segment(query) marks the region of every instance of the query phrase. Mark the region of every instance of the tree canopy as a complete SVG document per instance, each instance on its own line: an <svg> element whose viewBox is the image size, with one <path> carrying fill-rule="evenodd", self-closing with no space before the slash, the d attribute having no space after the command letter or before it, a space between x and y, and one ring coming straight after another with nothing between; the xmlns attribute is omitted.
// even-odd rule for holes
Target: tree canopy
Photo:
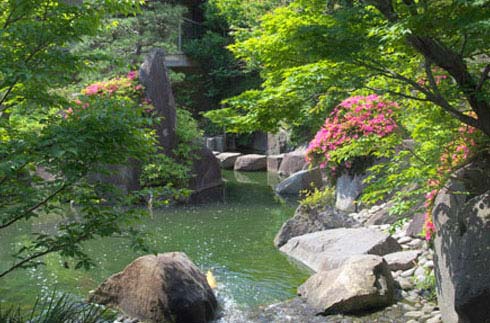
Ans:
<svg viewBox="0 0 490 323"><path fill-rule="evenodd" d="M310 151L319 153L320 157L311 161L340 171L347 168L352 161L368 157L375 158L379 161L369 169L368 186L363 195L363 201L372 203L388 197L397 202L390 212L401 214L415 204L424 194L440 187L452 170L476 153L488 150L490 131L490 91L489 73L490 1L425 0L342 0L334 1L296 0L285 3L271 3L273 8L263 9L254 21L244 14L242 21L235 13L255 4L235 4L238 8L226 9L226 1L215 0L222 15L235 22L233 34L235 42L228 48L250 69L259 71L263 81L261 87L224 100L222 109L208 112L205 116L233 132L247 132L259 129L273 132L281 127L290 129L300 142L310 141L318 130L316 137L310 144ZM373 97L375 94L401 107L389 116L397 124L392 135L382 136L353 129L351 123L341 126L336 119L348 115L355 119L363 108L370 112L373 104L341 106L349 98ZM372 113L358 125L371 128L381 116L379 111ZM331 132L336 128L343 129L342 134ZM350 140L356 133L358 138Z"/></svg>
<svg viewBox="0 0 490 323"><path fill-rule="evenodd" d="M242 131L254 128L274 129L283 121L302 124L309 114L331 108L333 104L355 90L362 88L379 93L430 103L441 108L462 122L475 127L490 135L488 72L489 29L488 20L490 7L488 1L455 1L449 0L427 1L304 1L296 0L263 15L258 26L250 24L245 28L235 29L236 43L230 47L237 57L246 62L250 68L260 68L264 82L260 91L250 91L227 101L223 110L209 113L211 119L228 126L230 130ZM448 77L448 82L439 82L441 77ZM474 116L468 115L467 110L474 111Z"/></svg>

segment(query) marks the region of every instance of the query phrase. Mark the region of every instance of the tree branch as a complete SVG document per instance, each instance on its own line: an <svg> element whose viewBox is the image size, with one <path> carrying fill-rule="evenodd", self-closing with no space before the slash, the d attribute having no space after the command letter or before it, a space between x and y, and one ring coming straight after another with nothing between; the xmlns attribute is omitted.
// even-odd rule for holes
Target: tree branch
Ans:
<svg viewBox="0 0 490 323"><path fill-rule="evenodd" d="M58 194L68 187L69 185L65 183L58 189L51 194L43 200L38 202L38 203L26 210L9 221L0 225L0 229L3 229L9 226L23 218L30 213L34 211L48 202Z"/></svg>
<svg viewBox="0 0 490 323"><path fill-rule="evenodd" d="M409 99L414 100L425 102L430 102L430 100L413 96L401 93L401 92L394 91L387 89L383 90L369 87L368 86L364 86L364 88L377 92L381 92L388 93L393 95L398 96Z"/></svg>
<svg viewBox="0 0 490 323"><path fill-rule="evenodd" d="M0 273L0 278L1 278L14 270L23 266L27 263L32 261L33 260L52 252L57 251L56 249L47 249L47 250L40 252L39 252L28 257L17 263L16 263L6 270Z"/></svg>

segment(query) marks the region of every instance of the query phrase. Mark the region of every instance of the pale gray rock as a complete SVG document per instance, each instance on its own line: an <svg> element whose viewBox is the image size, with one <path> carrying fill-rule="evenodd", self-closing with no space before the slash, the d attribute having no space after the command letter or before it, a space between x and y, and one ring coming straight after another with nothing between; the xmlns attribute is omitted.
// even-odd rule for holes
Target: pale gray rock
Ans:
<svg viewBox="0 0 490 323"><path fill-rule="evenodd" d="M340 210L348 212L355 212L357 208L356 205L356 201L361 194L365 186L363 182L365 175L357 174L353 175L345 172L337 179L336 186L336 200L335 207Z"/></svg>
<svg viewBox="0 0 490 323"><path fill-rule="evenodd" d="M292 238L284 245L279 249L289 256L301 262L315 271L327 270L336 268L340 266L350 257L355 255L370 254L381 256L401 250L400 245L386 233L374 229L364 228L340 228L311 233Z"/></svg>
<svg viewBox="0 0 490 323"><path fill-rule="evenodd" d="M414 267L417 259L421 252L420 250L414 250L412 251L402 251L385 255L383 257L386 261L391 271L406 270Z"/></svg>
<svg viewBox="0 0 490 323"><path fill-rule="evenodd" d="M287 131L283 129L281 129L276 133L275 134L269 133L267 135L267 154L270 155L276 155L284 153L288 150L287 149L289 139L289 135Z"/></svg>
<svg viewBox="0 0 490 323"><path fill-rule="evenodd" d="M318 272L312 276L302 285L298 289L298 294L305 298L307 303L317 310L319 314L351 313L366 310L388 306L392 304L394 299L394 290L393 279L386 263L381 257L373 255L359 255L350 257L341 267L331 270Z"/></svg>
<svg viewBox="0 0 490 323"><path fill-rule="evenodd" d="M288 176L304 169L308 166L305 158L306 156L306 147L301 147L290 153L285 153L279 169L279 174L282 176Z"/></svg>
<svg viewBox="0 0 490 323"><path fill-rule="evenodd" d="M259 171L266 170L267 163L266 159L267 159L265 155L253 154L246 154L248 155L243 155L238 157L235 162L234 166L234 170L237 171Z"/></svg>
<svg viewBox="0 0 490 323"><path fill-rule="evenodd" d="M284 154L280 154L278 155L271 155L267 156L267 171L277 173L279 170L281 164L284 157Z"/></svg>

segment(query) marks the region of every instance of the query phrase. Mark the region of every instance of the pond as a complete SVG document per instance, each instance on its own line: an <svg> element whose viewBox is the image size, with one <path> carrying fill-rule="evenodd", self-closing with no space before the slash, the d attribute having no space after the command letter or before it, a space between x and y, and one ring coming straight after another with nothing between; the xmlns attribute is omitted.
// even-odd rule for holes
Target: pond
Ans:
<svg viewBox="0 0 490 323"><path fill-rule="evenodd" d="M275 181L265 173L237 173L226 171L223 174L225 182L225 198L223 202L197 206L171 208L154 211L154 218L148 218L142 225L143 231L147 233L150 245L159 252L176 251L183 251L205 272L211 269L218 283L218 295L225 308L225 322L233 322L232 316L254 310L260 305L266 305L293 297L297 287L310 275L307 269L291 261L274 247L272 241L282 223L294 214L294 206L278 199L274 194L271 186ZM33 303L37 295L54 290L70 293L84 297L108 276L121 270L142 253L133 252L124 240L115 238L92 241L84 246L98 266L88 272L63 267L63 260L56 255L50 255L44 258L46 265L35 269L19 270L4 278L0 286L0 303L14 303L26 306ZM3 267L11 261L10 254L16 244L21 243L36 227L45 229L51 225L48 220L42 223L36 222L19 224L0 238L0 266Z"/></svg>

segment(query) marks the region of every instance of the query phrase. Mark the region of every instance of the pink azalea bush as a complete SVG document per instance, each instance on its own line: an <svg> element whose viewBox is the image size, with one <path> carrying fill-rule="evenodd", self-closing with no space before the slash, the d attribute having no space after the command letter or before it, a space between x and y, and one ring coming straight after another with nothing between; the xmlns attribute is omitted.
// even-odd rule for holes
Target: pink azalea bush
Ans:
<svg viewBox="0 0 490 323"><path fill-rule="evenodd" d="M394 118L395 111L399 108L396 103L384 99L375 94L365 96L355 96L348 98L339 104L332 112L314 138L309 144L306 158L309 163L318 163L321 168L329 166L331 171L335 171L340 164L338 160L334 160L332 156L336 151L349 146L362 138L373 137L381 138L390 135L398 128ZM348 160L344 159L342 165L349 169L351 165Z"/></svg>
<svg viewBox="0 0 490 323"><path fill-rule="evenodd" d="M73 106L66 109L64 114L65 118L75 114L78 111L84 110L91 106L92 101L98 98L110 98L128 100L135 102L139 106L145 108L145 112L150 113L152 110L151 101L144 96L144 88L139 82L137 71L130 71L126 76L118 77L105 81L96 82L85 87L81 92L82 95L73 101Z"/></svg>

